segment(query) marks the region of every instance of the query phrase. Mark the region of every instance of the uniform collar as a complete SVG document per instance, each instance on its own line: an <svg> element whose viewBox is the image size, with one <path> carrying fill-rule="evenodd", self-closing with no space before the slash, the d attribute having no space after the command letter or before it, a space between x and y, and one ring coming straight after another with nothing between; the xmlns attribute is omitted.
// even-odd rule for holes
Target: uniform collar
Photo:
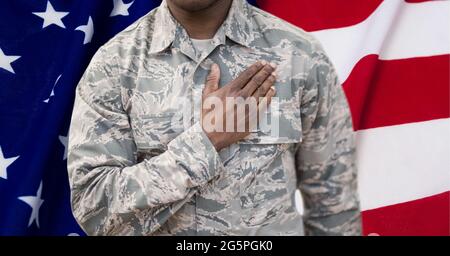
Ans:
<svg viewBox="0 0 450 256"><path fill-rule="evenodd" d="M187 32L175 19L172 15L167 5L166 0L163 0L161 4L156 11L154 23L154 29L150 51L152 53L160 52L170 46L180 49L182 52L191 57L195 55L195 51ZM228 38L237 43L244 46L249 47L253 38L252 31L253 26L251 20L249 4L244 0L233 0L227 17L214 36L213 41L215 45L225 44L226 38Z"/></svg>

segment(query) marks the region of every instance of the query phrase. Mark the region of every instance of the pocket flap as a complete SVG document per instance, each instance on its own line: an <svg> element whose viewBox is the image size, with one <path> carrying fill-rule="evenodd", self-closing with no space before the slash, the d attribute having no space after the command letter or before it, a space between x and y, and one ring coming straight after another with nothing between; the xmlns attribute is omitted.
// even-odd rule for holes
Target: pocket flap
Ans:
<svg viewBox="0 0 450 256"><path fill-rule="evenodd" d="M294 107L279 108L275 110L272 108L260 121L256 130L243 140L238 143L240 144L273 144L296 143L300 143L302 139L302 129L300 113L299 109Z"/></svg>

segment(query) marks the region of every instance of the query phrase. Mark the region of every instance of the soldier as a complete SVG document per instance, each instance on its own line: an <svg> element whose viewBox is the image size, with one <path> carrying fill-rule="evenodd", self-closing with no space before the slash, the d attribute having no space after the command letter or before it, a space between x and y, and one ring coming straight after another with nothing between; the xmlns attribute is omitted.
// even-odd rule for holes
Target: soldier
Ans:
<svg viewBox="0 0 450 256"><path fill-rule="evenodd" d="M78 85L69 136L68 164L73 214L88 235L360 235L360 214L356 186L355 145L349 108L332 64L318 42L310 34L240 0L164 0L162 4L113 38L98 50ZM302 216L296 208L296 189L301 191L305 210ZM251 105L249 99L256 103L258 110L256 115L243 104ZM219 100L223 105L205 104L209 99ZM228 105L227 99L245 99ZM237 130L237 124L244 124L245 130ZM270 125L263 125L263 120L271 120ZM241 115L234 109L246 109Z"/></svg>

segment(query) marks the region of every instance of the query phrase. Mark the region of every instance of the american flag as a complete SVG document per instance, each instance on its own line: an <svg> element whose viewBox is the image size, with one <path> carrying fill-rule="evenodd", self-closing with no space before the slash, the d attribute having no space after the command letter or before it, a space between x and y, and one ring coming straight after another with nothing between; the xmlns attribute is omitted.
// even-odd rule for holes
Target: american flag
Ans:
<svg viewBox="0 0 450 256"><path fill-rule="evenodd" d="M322 43L335 64L349 101L358 140L359 187L365 235L449 235L450 167L449 71L450 47L450 1L398 0L259 0L252 3L314 34ZM158 5L160 0L11 0L0 2L0 235L84 235L71 214L66 163L67 135L76 85L95 51L113 36Z"/></svg>

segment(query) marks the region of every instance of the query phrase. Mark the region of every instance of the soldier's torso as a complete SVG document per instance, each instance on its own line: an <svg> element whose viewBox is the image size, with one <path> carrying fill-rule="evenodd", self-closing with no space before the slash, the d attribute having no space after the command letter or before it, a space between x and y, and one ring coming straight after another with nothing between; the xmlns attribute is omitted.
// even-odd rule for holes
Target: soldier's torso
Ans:
<svg viewBox="0 0 450 256"><path fill-rule="evenodd" d="M296 208L295 196L296 186L295 151L302 138L302 126L300 112L300 100L302 93L301 81L305 78L307 69L301 53L291 42L282 36L278 38L275 30L274 37L254 39L253 47L245 47L227 39L227 43L217 45L212 52L199 55L191 45L180 48L169 48L156 54L140 49L128 51L126 63L130 72L120 74L127 100L124 106L129 116L137 149L138 160L147 159L166 151L168 143L199 120L201 97L205 79L213 62L219 64L221 71L220 86L224 86L236 77L254 62L264 60L276 63L278 76L275 86L277 95L266 116L268 121L273 123L264 129L257 128L248 138L219 152L225 168L218 177L199 189L195 195L178 210L155 234L192 234L205 235L209 234L238 235L302 235L303 231L301 217Z"/></svg>

